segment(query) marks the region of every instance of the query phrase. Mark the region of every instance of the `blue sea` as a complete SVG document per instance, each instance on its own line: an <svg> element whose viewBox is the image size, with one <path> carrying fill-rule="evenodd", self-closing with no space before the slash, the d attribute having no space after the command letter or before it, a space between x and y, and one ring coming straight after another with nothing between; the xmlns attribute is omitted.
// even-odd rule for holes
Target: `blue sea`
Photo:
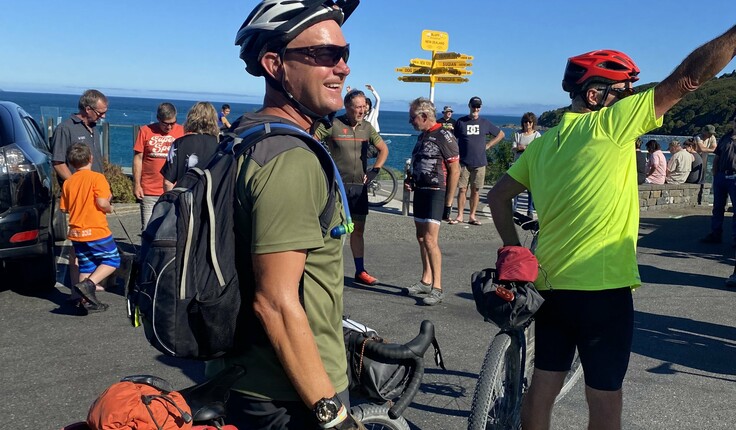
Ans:
<svg viewBox="0 0 736 430"><path fill-rule="evenodd" d="M124 167L131 167L133 152L133 126L147 124L156 121L156 108L161 103L167 101L175 105L178 111L178 121L183 124L187 112L196 100L172 100L109 96L109 108L106 118L111 127L111 136L109 160ZM48 124L48 119L52 118L56 124L70 115L77 112L77 104L80 95L12 92L0 91L0 99L17 103L42 124ZM386 111L380 110L379 122L383 139L389 144L389 158L386 165L403 172L405 162L410 156L418 134L409 123L407 112ZM244 113L258 110L258 105L235 103L224 101L211 101L218 110L223 103L231 104L231 112L228 118L232 122ZM514 129L503 126L519 124L520 116L482 115L487 119L503 129L508 139L512 134ZM455 117L463 116L461 112L456 112Z"/></svg>

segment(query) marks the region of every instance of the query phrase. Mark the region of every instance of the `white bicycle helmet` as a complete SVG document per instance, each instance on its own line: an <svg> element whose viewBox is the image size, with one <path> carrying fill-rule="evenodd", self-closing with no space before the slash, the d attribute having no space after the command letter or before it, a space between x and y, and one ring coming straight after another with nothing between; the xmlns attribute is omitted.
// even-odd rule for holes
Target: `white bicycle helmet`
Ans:
<svg viewBox="0 0 736 430"><path fill-rule="evenodd" d="M321 21L335 20L340 26L358 6L359 0L263 0L250 14L240 28L236 36L235 44L241 46L240 57L246 64L247 72L255 76L263 76L263 71L259 62L263 55L267 52L274 52L285 46L307 28Z"/></svg>

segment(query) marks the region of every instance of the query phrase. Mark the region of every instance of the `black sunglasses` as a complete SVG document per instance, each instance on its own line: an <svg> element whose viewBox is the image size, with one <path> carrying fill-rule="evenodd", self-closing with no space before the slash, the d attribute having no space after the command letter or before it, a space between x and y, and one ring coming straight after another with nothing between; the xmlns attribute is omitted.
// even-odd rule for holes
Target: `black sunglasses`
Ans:
<svg viewBox="0 0 736 430"><path fill-rule="evenodd" d="M626 88L617 88L609 87L609 90L613 95L619 99L622 99L629 96L634 95L635 91L632 87Z"/></svg>
<svg viewBox="0 0 736 430"><path fill-rule="evenodd" d="M101 118L106 115L107 111L101 112L100 112L93 107L91 106L87 106L100 118Z"/></svg>
<svg viewBox="0 0 736 430"><path fill-rule="evenodd" d="M175 124L176 126L177 121L175 120L171 122L167 122L162 120L159 120L159 121L161 124L173 127Z"/></svg>
<svg viewBox="0 0 736 430"><path fill-rule="evenodd" d="M330 45L320 45L297 48L292 48L284 49L284 54L289 53L301 53L313 59L316 65L324 67L334 67L342 60L347 63L350 53L349 44L344 46Z"/></svg>

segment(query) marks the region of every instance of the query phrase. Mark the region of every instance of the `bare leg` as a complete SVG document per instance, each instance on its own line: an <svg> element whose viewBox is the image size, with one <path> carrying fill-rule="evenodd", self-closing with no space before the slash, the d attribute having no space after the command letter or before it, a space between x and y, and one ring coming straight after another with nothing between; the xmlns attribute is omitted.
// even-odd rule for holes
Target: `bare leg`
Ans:
<svg viewBox="0 0 736 430"><path fill-rule="evenodd" d="M431 266L429 258L424 241L424 227L425 223L421 223L415 222L415 224L417 239L419 245L422 264L422 274L421 281L426 285L433 285L433 280Z"/></svg>
<svg viewBox="0 0 736 430"><path fill-rule="evenodd" d="M439 231L440 225L433 223L428 222L424 223L416 223L418 239L423 250L423 268L425 273L430 270L433 288L442 289L441 280L441 267L442 257L438 242ZM427 281L426 280L423 274L423 281Z"/></svg>
<svg viewBox="0 0 736 430"><path fill-rule="evenodd" d="M463 221L464 211L466 200L466 194L467 188L459 188L458 191L457 199L458 205L458 213L457 220L462 222Z"/></svg>
<svg viewBox="0 0 736 430"><path fill-rule="evenodd" d="M354 231L350 235L350 241L351 251L354 258L364 258L364 237L365 221L354 221Z"/></svg>
<svg viewBox="0 0 736 430"><path fill-rule="evenodd" d="M552 410L556 396L560 391L564 381L567 372L556 372L546 371L535 368L532 378L532 382L529 390L524 397L521 414L523 430L550 430Z"/></svg>
<svg viewBox="0 0 736 430"><path fill-rule="evenodd" d="M586 386L585 392L589 410L589 421L588 430L621 430L622 400L622 390L612 391L602 391Z"/></svg>
<svg viewBox="0 0 736 430"><path fill-rule="evenodd" d="M105 264L101 264L96 268L94 272L90 274L84 273L79 273L79 282L81 282L88 278L94 282L96 286L99 286L101 282L111 275L115 272L116 268Z"/></svg>
<svg viewBox="0 0 736 430"><path fill-rule="evenodd" d="M470 208L469 220L476 220L476 212L479 202L479 189L474 186L471 187L470 202Z"/></svg>

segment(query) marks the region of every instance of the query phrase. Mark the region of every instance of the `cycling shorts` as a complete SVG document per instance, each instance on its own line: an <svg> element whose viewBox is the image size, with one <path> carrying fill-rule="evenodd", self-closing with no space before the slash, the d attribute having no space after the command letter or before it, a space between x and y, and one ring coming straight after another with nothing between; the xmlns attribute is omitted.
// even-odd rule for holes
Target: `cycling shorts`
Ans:
<svg viewBox="0 0 736 430"><path fill-rule="evenodd" d="M418 189L414 190L413 209L414 221L417 222L441 224L444 207L446 190Z"/></svg>
<svg viewBox="0 0 736 430"><path fill-rule="evenodd" d="M628 367L633 337L633 302L630 287L598 291L580 291L562 290L540 291L545 301L535 316L536 323L535 334L535 367L542 370L559 372L570 370L576 347L577 346L583 368L586 385L597 390L614 391L620 390Z"/></svg>
<svg viewBox="0 0 736 430"><path fill-rule="evenodd" d="M365 222L368 212L368 199L367 188L362 184L345 184L346 195L348 202L348 206L353 220Z"/></svg>

